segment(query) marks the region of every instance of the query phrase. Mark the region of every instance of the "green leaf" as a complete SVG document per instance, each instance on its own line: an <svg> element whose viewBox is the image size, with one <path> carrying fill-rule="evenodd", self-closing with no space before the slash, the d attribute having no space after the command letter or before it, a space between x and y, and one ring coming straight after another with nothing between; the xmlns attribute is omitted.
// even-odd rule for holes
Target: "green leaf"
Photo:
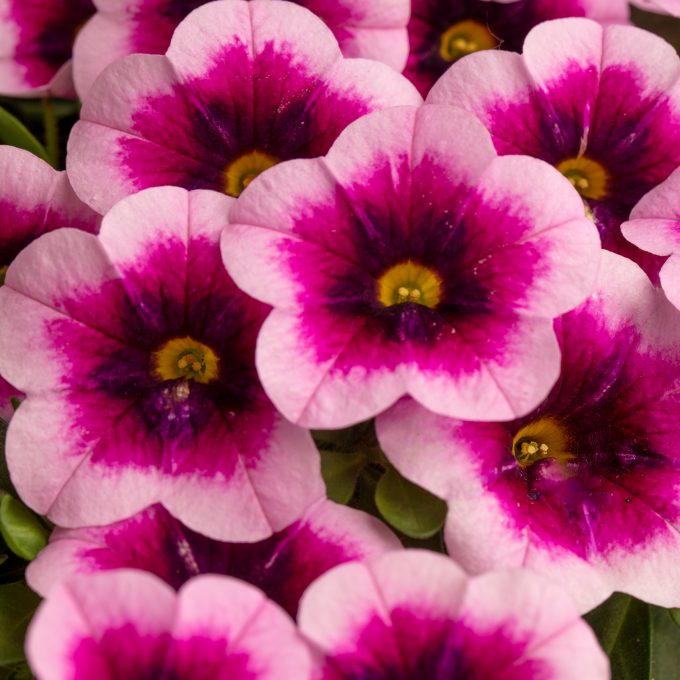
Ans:
<svg viewBox="0 0 680 680"><path fill-rule="evenodd" d="M0 500L0 532L9 549L21 558L29 561L34 559L38 553L47 543L48 532L39 520L37 516L22 503L6 493Z"/></svg>
<svg viewBox="0 0 680 680"><path fill-rule="evenodd" d="M612 673L612 680L646 680L651 678L651 619L649 605L624 594L616 593L603 604L585 616L598 638L605 652L610 658Z"/></svg>
<svg viewBox="0 0 680 680"><path fill-rule="evenodd" d="M336 502L344 504L349 502L354 492L358 477L365 462L364 456L358 452L351 453L334 451L321 451L321 471L326 485L328 498Z"/></svg>
<svg viewBox="0 0 680 680"><path fill-rule="evenodd" d="M656 680L663 680L667 678L677 678L680 665L680 632L670 614L670 610L650 605L652 640L652 653L650 677Z"/></svg>
<svg viewBox="0 0 680 680"><path fill-rule="evenodd" d="M0 108L0 143L11 145L29 151L44 160L48 161L47 153L42 145L30 131L16 118L3 108Z"/></svg>
<svg viewBox="0 0 680 680"><path fill-rule="evenodd" d="M604 650L610 657L612 672L612 680L658 680L677 677L677 670L680 666L680 630L674 622L677 617L677 610L668 610L647 604L630 596L616 592L610 599L584 617L594 630Z"/></svg>
<svg viewBox="0 0 680 680"><path fill-rule="evenodd" d="M11 667L0 667L0 680L35 680L35 678L31 672L27 662L23 662Z"/></svg>
<svg viewBox="0 0 680 680"><path fill-rule="evenodd" d="M668 610L669 614L672 619L679 628L680 626L680 609L676 608Z"/></svg>
<svg viewBox="0 0 680 680"><path fill-rule="evenodd" d="M437 533L443 525L446 517L447 507L445 502L432 494L401 476L395 469L390 467L377 484L375 496L375 503L383 518L396 529L409 537L422 539L430 537Z"/></svg>
<svg viewBox="0 0 680 680"><path fill-rule="evenodd" d="M9 666L20 664L24 659L23 647L26 629L31 618L41 599L22 582L0 585L0 666Z"/></svg>

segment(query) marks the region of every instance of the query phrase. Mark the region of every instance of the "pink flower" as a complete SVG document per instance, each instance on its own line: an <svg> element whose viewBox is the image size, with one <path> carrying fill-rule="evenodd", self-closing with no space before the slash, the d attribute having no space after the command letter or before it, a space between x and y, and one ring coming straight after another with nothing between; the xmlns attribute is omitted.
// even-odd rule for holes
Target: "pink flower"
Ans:
<svg viewBox="0 0 680 680"><path fill-rule="evenodd" d="M325 158L293 161L277 166L253 183L237 202L221 242L227 268L242 290L274 307L259 335L256 362L266 392L288 419L312 427L338 428L373 417L406 393L437 413L480 419L493 412L500 418L513 418L532 409L544 398L559 373L559 354L551 319L579 304L592 289L600 253L596 229L583 213L582 203L567 181L546 164L527 158L496 158L488 135L475 117L457 108L428 106L394 108L364 117L346 130Z"/></svg>
<svg viewBox="0 0 680 680"><path fill-rule="evenodd" d="M628 18L628 0L517 0L513 1L465 0L413 0L411 19L408 26L410 50L405 74L425 97L437 80L454 62L467 55L484 49L499 49L520 52L525 38L531 29L544 21L573 16L588 17L605 23L616 22L626 22Z"/></svg>
<svg viewBox="0 0 680 680"><path fill-rule="evenodd" d="M0 93L4 95L34 97L47 92L56 96L69 97L74 96L70 62L73 45L76 35L81 26L96 11L91 0L0 0Z"/></svg>
<svg viewBox="0 0 680 680"><path fill-rule="evenodd" d="M84 97L101 71L115 60L134 53L163 54L169 46L173 32L179 23L193 10L207 3L207 0L124 0L95 0L98 12L79 34L74 51L74 76L79 95ZM345 56L378 59L400 71L405 64L408 52L408 38L406 30L410 9L408 0L372 0L368 3L361 0L295 0L296 4L306 7L320 17L333 32Z"/></svg>
<svg viewBox="0 0 680 680"><path fill-rule="evenodd" d="M112 680L129 680L133 678L172 678L179 680L310 680L312 665L309 650L289 616L252 586L231 578L215 576L199 576L183 586L177 594L167 585L151 574L130 570L75 577L56 588L38 610L30 626L27 641L27 654L31 667L39 680L64 680L72 678L106 678Z"/></svg>
<svg viewBox="0 0 680 680"><path fill-rule="evenodd" d="M602 237L603 247L635 260L654 279L662 261L634 247L621 236L620 226L639 199L680 165L680 107L678 101L680 61L673 47L653 34L631 26L603 26L585 19L562 19L542 24L528 34L522 56L506 52L490 51L473 54L452 66L427 96L430 103L459 105L472 111L487 125L499 154L526 154L547 161L567 176L579 192Z"/></svg>
<svg viewBox="0 0 680 680"><path fill-rule="evenodd" d="M562 374L548 398L529 415L511 422L472 423L440 418L405 400L378 420L378 437L389 458L403 474L449 502L445 535L449 554L471 573L503 567L525 566L559 580L585 613L617 590L668 608L680 604L680 582L677 577L680 542L680 395L680 316L635 264L619 256L605 252L597 289L584 305L555 322L562 351Z"/></svg>
<svg viewBox="0 0 680 680"><path fill-rule="evenodd" d="M312 581L333 567L348 561L373 557L401 548L399 541L380 521L362 512L322 499L307 509L303 518L265 540L252 543L229 543L212 540L184 526L158 504L129 519L110 526L72 529L56 529L50 539L50 543L27 568L27 579L33 589L45 596L58 583L71 576L123 568L134 568L152 572L176 589L197 574L212 573L237 577L258 587L294 617L302 594Z"/></svg>
<svg viewBox="0 0 680 680"><path fill-rule="evenodd" d="M299 617L300 630L325 654L322 680L425 680L449 680L453 678L502 678L506 680L528 680L550 678L565 680L604 680L609 678L608 661L587 624L580 618L573 604L556 584L528 571L516 570L469 578L451 559L434 553L413 550L390 554L361 563L350 563L336 568L318 579L303 596Z"/></svg>
<svg viewBox="0 0 680 680"><path fill-rule="evenodd" d="M660 283L670 301L680 310L680 168L671 174L668 179L653 189L640 200L631 213L630 220L622 225L622 233L630 241L643 250L658 256L670 256L661 268L659 275Z"/></svg>
<svg viewBox="0 0 680 680"><path fill-rule="evenodd" d="M255 337L268 309L239 291L222 266L218 240L233 200L214 192L191 193L173 186L139 193L120 203L105 217L99 237L69 229L45 235L22 252L10 268L0 294L0 315L10 321L0 326L0 372L29 396L12 419L7 438L7 459L15 486L27 504L59 525L68 527L115 522L130 516L158 501L190 528L222 540L260 540L298 519L309 504L324 494L318 455L309 433L282 420L262 390L254 366Z"/></svg>
<svg viewBox="0 0 680 680"><path fill-rule="evenodd" d="M84 201L102 212L116 201L143 188L174 184L189 189L214 189L237 197L256 175L284 159L321 156L349 123L366 113L388 105L420 103L420 97L404 77L379 62L343 59L334 37L322 21L303 8L276 0L233 0L201 6L178 27L166 56L134 55L117 62L98 81L89 94L70 140L67 167L75 189Z"/></svg>
<svg viewBox="0 0 680 680"><path fill-rule="evenodd" d="M652 12L656 12L665 14L669 14L673 16L680 17L680 0L631 0L631 4L639 7L644 10Z"/></svg>
<svg viewBox="0 0 680 680"><path fill-rule="evenodd" d="M42 234L64 226L69 226L91 232L97 231L101 218L80 201L75 195L64 172L58 172L29 152L9 146L0 146L0 233L0 286L8 267L22 249ZM0 418L7 421L13 412L10 402L11 397L20 396L21 392L0 376Z"/></svg>

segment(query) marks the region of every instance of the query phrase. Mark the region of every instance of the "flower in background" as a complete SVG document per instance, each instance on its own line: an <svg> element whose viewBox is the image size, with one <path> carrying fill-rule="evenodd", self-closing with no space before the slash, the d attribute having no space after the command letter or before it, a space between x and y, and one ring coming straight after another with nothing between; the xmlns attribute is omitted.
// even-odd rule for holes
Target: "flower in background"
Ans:
<svg viewBox="0 0 680 680"><path fill-rule="evenodd" d="M218 241L233 200L214 192L189 192L172 186L142 192L120 203L105 217L99 237L74 230L62 230L43 236L17 256L0 291L0 310L5 323L0 329L0 372L28 396L11 421L7 441L7 460L16 489L27 504L63 527L117 522L159 501L187 526L221 540L260 540L298 519L309 504L324 494L318 455L309 433L284 421L263 392L254 365L255 339L268 308L239 291L223 268Z"/></svg>
<svg viewBox="0 0 680 680"><path fill-rule="evenodd" d="M668 14L673 16L680 17L680 0L630 0L632 5L634 5L646 11Z"/></svg>
<svg viewBox="0 0 680 680"><path fill-rule="evenodd" d="M533 413L509 423L477 423L456 421L435 416L412 402L402 402L378 420L377 435L388 457L404 475L446 500L449 508L445 536L449 554L472 573L501 567L524 566L560 579L585 613L617 590L665 607L680 605L680 582L677 577L677 561L680 548L680 385L680 314L635 264L619 256L605 252L597 290L583 306L555 322L562 351L562 375L548 397Z"/></svg>
<svg viewBox="0 0 680 680"><path fill-rule="evenodd" d="M399 541L380 521L362 512L321 499L308 509L303 518L265 540L253 543L226 543L210 539L185 527L161 506L156 505L129 519L106 527L58 529L52 534L49 546L28 567L27 578L32 588L44 596L58 583L71 575L123 568L134 568L152 572L177 589L192 577L204 573L222 574L242 579L258 587L295 618L300 597L309 584L326 571L344 562L372 557L401 548Z"/></svg>
<svg viewBox="0 0 680 680"><path fill-rule="evenodd" d="M644 196L631 212L630 220L622 225L622 233L630 241L643 250L658 256L671 256L663 265L659 273L660 283L670 301L680 310L680 168L671 174L668 179Z"/></svg>
<svg viewBox="0 0 680 680"><path fill-rule="evenodd" d="M317 580L303 596L299 616L300 629L325 655L323 670L318 676L324 680L393 680L449 680L453 678L502 678L506 680L537 680L546 678L603 680L609 677L609 664L588 625L581 619L571 601L557 585L526 570L501 572L470 578L449 558L429 552L409 550L335 568Z"/></svg>
<svg viewBox="0 0 680 680"><path fill-rule="evenodd" d="M4 178L0 185L0 286L4 280L8 267L23 248L44 233L66 226L93 232L97 230L101 218L76 197L64 172L57 172L46 163L29 152L9 146L0 146L0 177ZM8 422L13 412L10 402L11 397L19 397L21 393L0 376L0 418Z"/></svg>
<svg viewBox="0 0 680 680"><path fill-rule="evenodd" d="M68 97L74 96L71 68L71 59L74 40L80 28L96 11L91 0L0 0L0 95L36 97L47 92L55 96Z"/></svg>
<svg viewBox="0 0 680 680"><path fill-rule="evenodd" d="M115 680L138 678L172 678L178 680L310 680L312 667L310 651L289 616L254 587L237 580L221 576L200 576L190 581L177 592L151 574L130 569L76 577L57 587L39 608L30 626L27 639L27 656L32 669L40 680L64 680L68 678L108 678Z"/></svg>
<svg viewBox="0 0 680 680"><path fill-rule="evenodd" d="M583 199L589 214L598 226L604 247L635 260L656 281L662 260L636 248L623 238L619 227L642 196L665 179L680 163L680 61L673 47L655 35L631 26L602 26L586 19L565 19L548 22L532 30L525 43L523 55L500 52L486 52L472 55L454 65L441 79L428 96L428 102L439 104L454 103L474 112L487 125L499 154L526 154L547 161L568 177Z"/></svg>
<svg viewBox="0 0 680 680"><path fill-rule="evenodd" d="M603 22L626 22L628 17L628 4L626 0L508 0L496 2L485 0L413 0L411 17L408 29L411 46L405 73L425 97L437 80L454 62L474 52L490 49L500 49L520 52L525 38L532 28L547 20L574 16L587 17Z"/></svg>
<svg viewBox="0 0 680 680"><path fill-rule="evenodd" d="M423 101L407 80L386 65L372 61L343 59L334 37L323 22L306 9L276 0L232 0L201 6L178 27L166 56L134 55L117 62L98 81L89 94L70 139L67 167L76 192L89 204L102 212L123 196L151 186L178 185L188 189L214 189L236 197L257 175L284 159L324 155L337 136L350 122L370 111L390 105L415 104Z"/></svg>
<svg viewBox="0 0 680 680"><path fill-rule="evenodd" d="M584 214L581 201L565 179L545 163L526 158L497 158L487 132L475 117L459 108L427 106L394 108L369 115L347 128L325 158L293 161L275 167L252 184L237 201L222 239L224 263L241 288L274 308L260 332L256 361L259 375L269 396L289 420L311 427L339 428L371 418L407 393L435 412L480 420L492 413L509 420L534 408L547 394L559 372L559 354L551 319L579 304L591 291L599 261L600 250L596 229Z"/></svg>
<svg viewBox="0 0 680 680"><path fill-rule="evenodd" d="M119 0L95 0L97 14L80 32L74 48L74 79L81 98L85 96L96 78L106 66L118 59L133 53L163 54L170 44L173 32L177 26L191 11L207 3L206 0L128 0L122 5ZM362 0L297 0L295 4L308 8L324 21L333 32L345 56L378 59L401 71L408 55L408 38L406 27L410 13L409 0L373 0L369 3Z"/></svg>

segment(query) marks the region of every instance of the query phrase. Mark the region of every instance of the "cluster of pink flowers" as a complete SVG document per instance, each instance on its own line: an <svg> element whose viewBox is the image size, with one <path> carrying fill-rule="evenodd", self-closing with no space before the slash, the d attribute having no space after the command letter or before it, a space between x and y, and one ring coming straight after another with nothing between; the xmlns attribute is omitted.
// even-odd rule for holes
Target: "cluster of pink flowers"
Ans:
<svg viewBox="0 0 680 680"><path fill-rule="evenodd" d="M45 598L27 631L26 655L38 680L94 679L303 680L608 679L609 661L582 616L618 590L663 607L680 607L680 59L668 42L630 24L625 0L17 0L0 0L0 96L80 97L83 109L70 134L64 170L56 170L24 149L0 146L0 418L9 422L4 455L20 501L55 525L49 543L25 571L28 584ZM384 465L447 503L443 553L407 547L380 517L328 500L316 432L345 430L371 421ZM678 0L640 0L641 7L680 16Z"/></svg>

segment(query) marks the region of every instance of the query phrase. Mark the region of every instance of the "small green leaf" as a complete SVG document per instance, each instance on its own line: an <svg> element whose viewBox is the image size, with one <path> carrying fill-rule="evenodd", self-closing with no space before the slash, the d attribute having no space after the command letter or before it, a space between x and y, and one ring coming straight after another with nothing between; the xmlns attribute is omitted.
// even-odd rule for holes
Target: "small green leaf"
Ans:
<svg viewBox="0 0 680 680"><path fill-rule="evenodd" d="M24 639L27 626L40 600L39 596L21 582L0 585L0 666L9 666L21 663L24 659Z"/></svg>
<svg viewBox="0 0 680 680"><path fill-rule="evenodd" d="M375 496L375 500L377 507L384 519L396 529L409 537L422 539L430 537L437 533L443 525L446 517L447 507L445 502L432 494L401 476L395 469L390 467L377 484Z"/></svg>
<svg viewBox="0 0 680 680"><path fill-rule="evenodd" d="M23 559L30 561L34 559L38 553L47 543L48 532L39 520L37 516L22 503L6 493L0 500L0 532L10 550Z"/></svg>
<svg viewBox="0 0 680 680"><path fill-rule="evenodd" d="M650 610L652 629L652 660L650 678L657 680L663 680L667 678L677 678L680 665L680 631L671 616L671 611L658 607L650 605Z"/></svg>
<svg viewBox="0 0 680 680"><path fill-rule="evenodd" d="M328 498L338 503L346 504L350 501L355 489L358 477L365 462L363 454L357 452L351 453L332 451L321 451L321 470L327 489Z"/></svg>
<svg viewBox="0 0 680 680"><path fill-rule="evenodd" d="M0 565L1 565L5 562L6 562L9 556L6 554L0 554Z"/></svg>
<svg viewBox="0 0 680 680"><path fill-rule="evenodd" d="M679 628L680 626L680 609L676 608L672 609L669 609L669 614L671 618Z"/></svg>
<svg viewBox="0 0 680 680"><path fill-rule="evenodd" d="M652 633L650 605L624 594L616 593L596 609L587 614L585 618L594 630L604 650L610 658L612 673L612 680L652 680Z"/></svg>
<svg viewBox="0 0 680 680"><path fill-rule="evenodd" d="M0 143L14 146L29 151L47 162L48 159L47 154L43 146L29 130L16 118L4 109L0 107Z"/></svg>

